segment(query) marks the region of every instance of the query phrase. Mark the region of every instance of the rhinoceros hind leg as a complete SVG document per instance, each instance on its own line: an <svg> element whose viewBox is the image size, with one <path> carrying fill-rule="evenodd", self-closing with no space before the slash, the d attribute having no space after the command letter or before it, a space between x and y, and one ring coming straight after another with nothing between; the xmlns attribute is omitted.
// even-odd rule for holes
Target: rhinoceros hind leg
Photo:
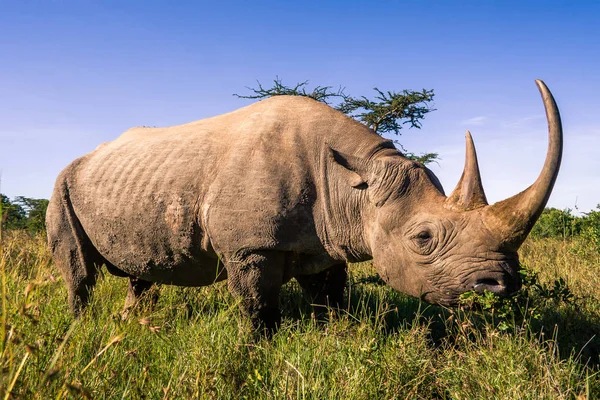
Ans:
<svg viewBox="0 0 600 400"><path fill-rule="evenodd" d="M132 310L136 305L140 299L147 291L151 289L154 283L137 278L133 277L129 277L128 290L126 299L124 307L121 313L121 317L123 320L127 319L129 315ZM150 305L153 306L157 303L158 299L158 293L153 290L150 294Z"/></svg>
<svg viewBox="0 0 600 400"><path fill-rule="evenodd" d="M337 264L322 272L311 275L303 275L295 276L309 302L314 306L315 313L319 318L326 315L327 307L335 309L342 308L344 301L344 291L347 281L347 267L345 263Z"/></svg>
<svg viewBox="0 0 600 400"><path fill-rule="evenodd" d="M73 313L78 317L89 301L90 290L94 287L99 267L104 263L104 259L92 244L74 212L67 190L59 186L55 191L49 204L47 215L47 231L49 244L55 263L60 271L68 290L69 304Z"/></svg>
<svg viewBox="0 0 600 400"><path fill-rule="evenodd" d="M232 257L233 258L224 263L227 270L229 291L235 296L241 299L241 308L243 313L250 318L254 328L269 336L277 330L281 320L281 314L279 308L279 294L283 282L284 260L284 253L267 251L260 251Z"/></svg>

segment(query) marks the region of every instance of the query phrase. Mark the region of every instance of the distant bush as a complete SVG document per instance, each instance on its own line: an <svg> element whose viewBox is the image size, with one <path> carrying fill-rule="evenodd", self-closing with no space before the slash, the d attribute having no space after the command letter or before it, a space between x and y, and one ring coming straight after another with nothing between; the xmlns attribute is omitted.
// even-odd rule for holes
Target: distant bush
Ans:
<svg viewBox="0 0 600 400"><path fill-rule="evenodd" d="M569 209L561 210L554 208L546 208L531 231L531 238L568 238L576 236L581 236L589 240L597 242L600 249L600 203L596 209L584 214L583 216L574 216Z"/></svg>
<svg viewBox="0 0 600 400"><path fill-rule="evenodd" d="M565 238L574 236L579 234L581 230L581 226L582 218L572 215L570 209L561 210L554 208L546 208L541 215L531 232L531 236L534 238L547 238L551 237L556 238Z"/></svg>
<svg viewBox="0 0 600 400"><path fill-rule="evenodd" d="M581 236L593 246L600 251L600 204L595 208L597 209L586 213L581 222Z"/></svg>

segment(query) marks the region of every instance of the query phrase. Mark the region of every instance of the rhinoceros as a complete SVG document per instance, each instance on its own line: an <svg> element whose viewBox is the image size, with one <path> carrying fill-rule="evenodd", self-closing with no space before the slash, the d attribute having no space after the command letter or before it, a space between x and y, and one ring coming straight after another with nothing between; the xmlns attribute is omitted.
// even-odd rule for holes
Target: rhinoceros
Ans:
<svg viewBox="0 0 600 400"><path fill-rule="evenodd" d="M47 212L47 234L53 257L67 285L70 307L78 315L85 306L101 265L113 274L129 278L126 308L154 283L201 287L227 278L229 291L240 300L240 307L256 327L275 330L280 321L278 298L281 286L294 277L314 304L341 305L347 276L346 264L372 259L377 272L392 288L434 304L455 305L464 291L489 291L501 296L511 295L521 287L517 252L545 206L555 182L562 157L562 128L558 108L547 86L537 80L549 124L549 145L543 169L533 186L507 199L489 206L482 187L475 148L470 133L466 134L466 161L460 182L448 197L430 169L403 156L392 143L360 123L326 105L305 97L276 96L226 114L169 128L134 128L68 165L58 176Z"/></svg>

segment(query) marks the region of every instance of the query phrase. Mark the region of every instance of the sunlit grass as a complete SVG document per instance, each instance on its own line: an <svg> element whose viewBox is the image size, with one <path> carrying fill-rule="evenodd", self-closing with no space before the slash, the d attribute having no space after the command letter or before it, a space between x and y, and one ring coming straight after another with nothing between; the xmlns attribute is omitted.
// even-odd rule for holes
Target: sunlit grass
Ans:
<svg viewBox="0 0 600 400"><path fill-rule="evenodd" d="M370 264L352 266L347 309L333 316L329 323L316 322L295 281L285 286L281 296L283 319L281 330L270 340L257 338L239 312L237 301L229 295L225 281L206 288L159 287L160 297L157 306L141 305L126 322L118 316L125 298L126 280L106 274L100 278L90 305L79 320L73 320L68 310L66 289L50 258L44 238L11 232L5 233L0 256L2 287L2 325L0 329L0 399L15 398L175 398L278 398L303 399L443 398L462 399L485 398L596 398L600 396L598 323L600 312L599 264L597 251L578 241L539 240L526 242L522 252L522 262L537 273L541 282L549 283L562 276L578 299L574 305L551 302L539 309L537 319L527 317L508 330L498 330L497 323L465 310L451 310L427 305L380 284Z"/></svg>

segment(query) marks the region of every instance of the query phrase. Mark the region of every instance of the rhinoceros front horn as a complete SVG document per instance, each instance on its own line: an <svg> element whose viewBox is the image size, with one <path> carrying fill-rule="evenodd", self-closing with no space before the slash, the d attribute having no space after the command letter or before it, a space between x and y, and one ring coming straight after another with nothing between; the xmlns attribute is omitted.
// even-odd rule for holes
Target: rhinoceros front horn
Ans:
<svg viewBox="0 0 600 400"><path fill-rule="evenodd" d="M535 80L540 92L544 103L548 123L549 135L549 144L546 159L541 173L533 185L517 195L487 207L484 211L483 217L490 230L500 239L503 246L516 251L525 239L542 212L549 198L559 171L562 155L563 142L561 121L559 111L551 92L541 80Z"/></svg>

